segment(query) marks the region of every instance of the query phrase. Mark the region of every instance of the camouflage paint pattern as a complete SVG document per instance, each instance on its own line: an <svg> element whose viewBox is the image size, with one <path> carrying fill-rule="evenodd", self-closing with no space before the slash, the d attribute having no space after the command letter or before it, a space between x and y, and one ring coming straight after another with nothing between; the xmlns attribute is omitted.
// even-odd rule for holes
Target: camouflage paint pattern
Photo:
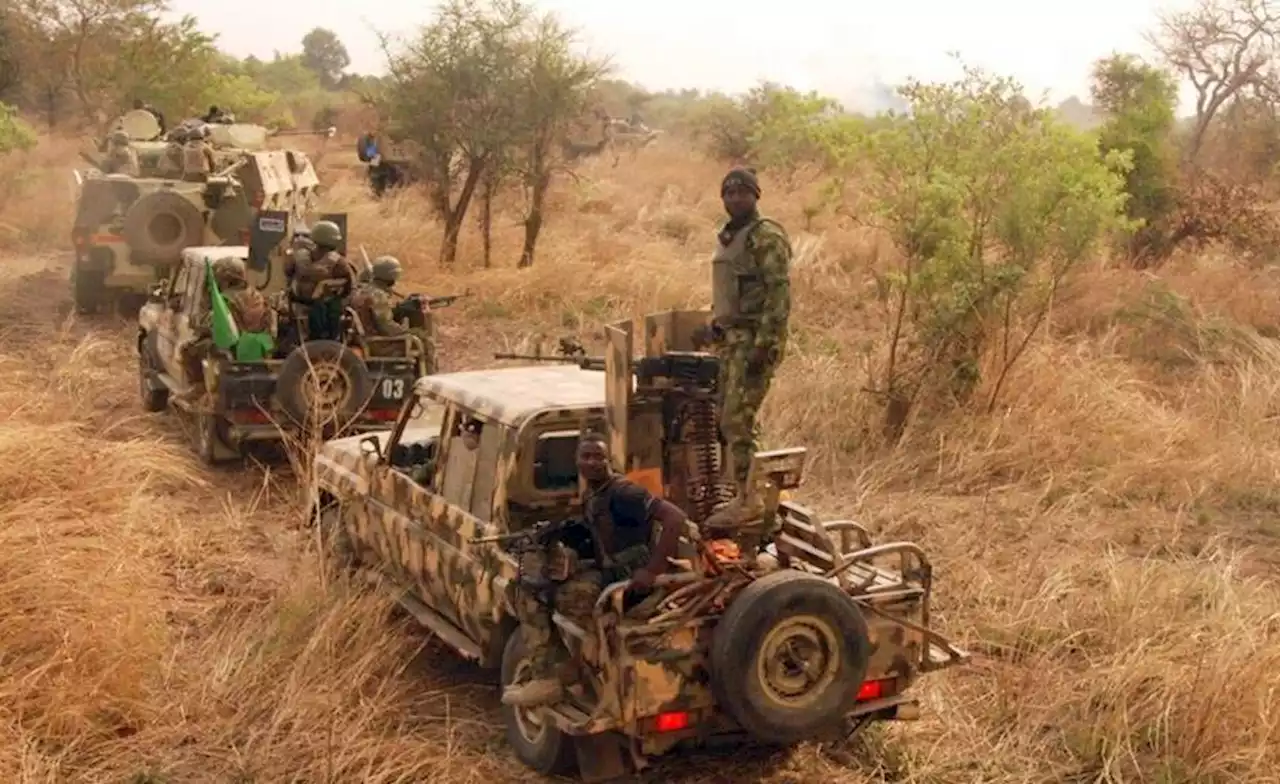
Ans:
<svg viewBox="0 0 1280 784"><path fill-rule="evenodd" d="M444 406L439 428L407 429L400 443L436 439L440 447L434 476L423 487L361 447L359 437L325 443L315 463L319 489L341 502L345 526L364 553L462 631L488 667L499 664L504 635L514 630L516 563L494 544L470 545L471 537L509 532L542 519L562 519L578 510L579 490L539 491L533 484L532 453L539 435L559 430L574 431L588 418L604 416L614 425L625 407L618 400L640 396L623 377L633 331L617 324L609 325L605 375L559 364L452 373L419 379L415 392ZM867 619L871 648L867 680L893 679L880 698L858 704L849 694L851 716L915 702L903 693L921 672L959 662L964 657L929 628L930 566L916 546L902 543L873 547L865 530L850 521L823 524L806 508L778 500L778 490L795 488L802 479L805 451L797 449L759 453L752 460L753 477L770 478L770 502L782 521L782 531L759 570L685 571L657 603L623 617L620 605L622 582L606 587L596 606L603 611L589 623L578 613L556 613L555 622L585 665L583 681L597 684L602 700L592 712L564 703L546 711L563 731L583 735L619 729L637 740L641 754L659 754L683 738L732 724L716 705L710 688L709 651L716 622L753 575L781 568L802 569L843 587ZM681 350L694 326L706 322L707 313L652 316L645 324L646 350ZM611 445L627 469L645 468L637 442L649 437L624 419L626 437ZM660 733L654 717L675 710L691 714L688 729ZM460 433L462 423L473 418L483 423L478 440ZM446 475L454 464L469 468L473 480L459 482ZM492 487L478 493L479 477L493 473ZM468 451L477 454L477 466L461 459Z"/></svg>

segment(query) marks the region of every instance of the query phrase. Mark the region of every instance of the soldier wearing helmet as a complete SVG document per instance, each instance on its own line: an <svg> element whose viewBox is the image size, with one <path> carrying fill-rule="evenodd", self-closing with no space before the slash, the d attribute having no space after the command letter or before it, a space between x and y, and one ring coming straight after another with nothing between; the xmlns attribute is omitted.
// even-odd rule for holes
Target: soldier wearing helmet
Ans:
<svg viewBox="0 0 1280 784"><path fill-rule="evenodd" d="M193 182L205 182L216 167L212 149L206 140L209 134L207 126L203 125L193 126L187 133L186 141L182 149L182 177L184 181Z"/></svg>
<svg viewBox="0 0 1280 784"><path fill-rule="evenodd" d="M137 153L131 146L131 141L127 132L122 129L116 129L110 134L107 154L102 166L102 171L107 174L122 174L132 177L140 177L140 168Z"/></svg>
<svg viewBox="0 0 1280 784"><path fill-rule="evenodd" d="M338 251L343 239L340 227L332 221L323 220L315 223L310 230L309 242L295 241L293 254L286 260L285 272L289 280L289 290L292 301L305 309L308 339L339 339L341 335L340 320L346 298L350 296L354 288L356 275L350 264Z"/></svg>
<svg viewBox="0 0 1280 784"><path fill-rule="evenodd" d="M262 293L248 284L246 266L244 260L234 257L224 257L213 263L214 279L239 330L243 332L258 332L270 334L274 340L277 334L277 316ZM201 326L201 335L211 335L212 317L211 311L203 315Z"/></svg>
<svg viewBox="0 0 1280 784"><path fill-rule="evenodd" d="M423 300L418 306L422 315L422 324L412 326L401 324L395 312L407 301L393 290L402 273L402 264L393 256L381 256L375 260L369 269L367 281L363 281L351 298L351 306L356 312L364 326L380 336L387 337L413 334L422 341L426 373L435 373L434 346L430 311Z"/></svg>

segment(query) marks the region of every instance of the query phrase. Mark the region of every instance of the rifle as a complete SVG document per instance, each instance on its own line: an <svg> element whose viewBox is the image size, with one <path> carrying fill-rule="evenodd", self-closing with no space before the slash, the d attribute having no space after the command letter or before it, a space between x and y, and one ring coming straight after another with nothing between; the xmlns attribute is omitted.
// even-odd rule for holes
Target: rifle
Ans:
<svg viewBox="0 0 1280 784"><path fill-rule="evenodd" d="M527 546L544 546L550 542L552 538L580 521L575 518L567 518L558 522L542 521L519 531L502 534L471 538L469 544L488 544L492 543L503 545L515 544Z"/></svg>
<svg viewBox="0 0 1280 784"><path fill-rule="evenodd" d="M462 294L458 294L427 298L417 293L402 297L402 301L393 308L393 318L398 321L405 321L412 328L421 328L425 326L425 320L423 316L426 309L434 309L450 306L459 299L472 296L468 290ZM398 296L402 296L393 290L392 293Z"/></svg>
<svg viewBox="0 0 1280 784"><path fill-rule="evenodd" d="M496 353L492 356L496 359L531 361L536 362L555 362L577 364L581 369L601 371L606 369L604 357L576 356L566 355L556 356L534 355L525 355L509 353Z"/></svg>

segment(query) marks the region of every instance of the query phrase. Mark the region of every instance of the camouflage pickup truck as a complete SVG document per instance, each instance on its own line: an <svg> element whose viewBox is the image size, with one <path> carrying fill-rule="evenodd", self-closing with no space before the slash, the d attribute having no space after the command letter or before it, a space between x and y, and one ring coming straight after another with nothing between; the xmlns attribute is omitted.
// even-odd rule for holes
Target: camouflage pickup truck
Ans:
<svg viewBox="0 0 1280 784"><path fill-rule="evenodd" d="M608 354L566 363L438 374L418 381L393 430L329 441L318 451L313 516L346 565L365 571L391 588L402 606L459 654L500 671L503 684L520 682L528 662L514 614L521 577L540 567L553 582L574 574L575 556L558 542L542 551L510 546L579 514L580 488L575 452L585 420L606 421L614 468L680 507L690 519L674 570L657 578L657 591L635 607L624 603L625 582L607 586L596 603L593 628L581 628L556 612L554 625L580 669L568 697L550 708L503 707L508 742L521 762L546 775L576 768L584 781L617 777L678 745L745 736L782 746L827 736L873 720L914 719L920 711L910 689L920 675L962 663L968 657L931 628L932 567L921 547L905 541L874 545L867 530L853 521L822 522L815 512L782 496L800 485L806 450L761 451L753 460L750 485L767 509L764 539L705 531L715 489L722 486L714 398L718 367L714 356L690 350L705 312L666 312L636 325L645 342L643 356L633 359L633 324L610 324Z"/></svg>
<svg viewBox="0 0 1280 784"><path fill-rule="evenodd" d="M282 441L287 435L310 431L359 433L389 428L424 370L429 353L415 335L381 337L369 334L349 307L344 316L343 340L282 341L273 354L260 361L237 361L224 350L197 351L197 326L210 309L207 265L228 256L247 260L249 269L263 271L267 279L283 279L283 256L275 251L287 231L288 213L265 211L254 225L249 246L188 247L167 280L155 289L138 315L139 388L143 409L155 413L171 406L194 425L194 444L203 461L210 464L237 458L249 442ZM300 328L284 329L291 315L283 312L281 333L299 335Z"/></svg>

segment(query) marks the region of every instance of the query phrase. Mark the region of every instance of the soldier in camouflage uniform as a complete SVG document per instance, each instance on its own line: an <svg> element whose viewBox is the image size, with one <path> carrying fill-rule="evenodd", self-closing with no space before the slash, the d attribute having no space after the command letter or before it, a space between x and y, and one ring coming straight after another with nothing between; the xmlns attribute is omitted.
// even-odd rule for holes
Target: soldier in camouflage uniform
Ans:
<svg viewBox="0 0 1280 784"><path fill-rule="evenodd" d="M706 523L750 522L762 512L758 500L746 504L746 483L751 459L758 447L757 417L776 370L785 353L790 307L789 267L792 251L785 229L775 221L760 216L757 204L761 192L754 169L734 168L722 180L721 195L729 219L718 234L717 250L713 258L713 319L710 331L720 362L721 429L731 475L738 489L735 500Z"/></svg>
<svg viewBox="0 0 1280 784"><path fill-rule="evenodd" d="M643 487L613 472L605 437L596 433L584 433L578 447L577 460L579 475L587 482L583 500L583 521L590 532L595 551L595 567L578 574L554 589L554 609L591 633L594 604L606 585L628 578L636 591L651 589L656 577L666 572L688 520L678 507L654 496ZM502 703L524 707L552 704L560 700L564 686L556 659L560 649L551 616L553 610L522 589L516 606L533 672L532 680L505 688Z"/></svg>
<svg viewBox="0 0 1280 784"><path fill-rule="evenodd" d="M191 129L187 135L186 141L182 149L182 179L189 182L203 182L211 175L216 166L212 148L206 140L209 135L209 129L204 124Z"/></svg>
<svg viewBox="0 0 1280 784"><path fill-rule="evenodd" d="M122 174L132 177L140 177L140 171L139 160L136 152L132 147L128 133L121 129L111 132L107 154L102 168L103 172L109 174Z"/></svg>
<svg viewBox="0 0 1280 784"><path fill-rule="evenodd" d="M232 257L225 257L212 263L214 279L228 307L229 312L240 332L263 332L271 335L274 340L277 335L277 317L263 293L248 285L246 264L243 260ZM202 310L194 331L196 339L187 350L186 358L191 376L196 378L202 375L201 360L209 355L213 349L212 330L213 312L211 306L206 306ZM183 397L189 400L199 398L205 391L202 383L191 388Z"/></svg>
<svg viewBox="0 0 1280 784"><path fill-rule="evenodd" d="M419 329L400 324L397 320L394 312L401 299L393 290L402 272L401 264L395 257L383 256L376 258L367 274L363 271L359 276L361 280L350 300L351 307L356 311L365 327L384 337L413 334L422 342L425 353L424 361L427 374L433 374L436 370L434 344L431 332L431 315L424 302L423 308L424 326Z"/></svg>
<svg viewBox="0 0 1280 784"><path fill-rule="evenodd" d="M299 309L298 313L305 318L307 340L325 339L336 340L341 338L341 316L347 299L354 289L356 274L350 263L337 250L343 240L340 227L332 221L319 221L311 227L308 240L296 240L290 256L286 259L284 270L287 279L290 299Z"/></svg>

